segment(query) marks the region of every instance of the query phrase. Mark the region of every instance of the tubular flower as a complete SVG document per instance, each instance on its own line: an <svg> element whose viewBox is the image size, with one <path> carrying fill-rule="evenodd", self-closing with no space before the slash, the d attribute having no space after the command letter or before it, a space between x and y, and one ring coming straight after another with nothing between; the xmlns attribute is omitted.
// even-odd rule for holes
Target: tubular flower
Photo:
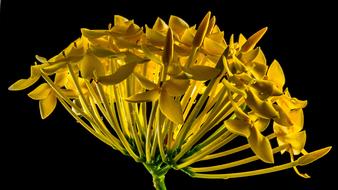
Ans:
<svg viewBox="0 0 338 190"><path fill-rule="evenodd" d="M190 26L183 19L172 15L167 23L158 17L153 26L138 27L133 21L120 16L115 16L114 24L105 29L99 30L81 29L82 36L74 41L60 53L49 59L36 56L38 62L31 66L30 78L19 80L8 88L13 91L26 89L34 84L42 77L45 81L27 95L31 98L39 101L41 117L45 120L53 111L57 102L61 103L77 122L97 138L113 148L143 164L153 177L154 187L158 189L165 189L164 177L169 169L180 170L194 178L223 179L234 178L264 174L291 168L303 177L310 177L306 174L300 174L296 166L307 165L328 153L331 147L309 152L305 151L306 134L303 128L304 121L303 110L307 103L292 97L285 85L285 77L281 66L275 59L269 66L261 48L256 45L266 32L266 27L246 38L240 33L237 42L232 34L227 44L222 32L216 24L216 18L209 11L198 26ZM267 168L248 171L228 171L227 169L250 163L259 160L266 162ZM276 152L290 153L291 162L273 165ZM234 138L243 138L247 140L234 149L227 146ZM251 152L252 156L238 159L243 151ZM232 154L238 154L236 161L226 157ZM219 159L224 164L217 164L208 160ZM276 145L270 142L276 140Z"/></svg>

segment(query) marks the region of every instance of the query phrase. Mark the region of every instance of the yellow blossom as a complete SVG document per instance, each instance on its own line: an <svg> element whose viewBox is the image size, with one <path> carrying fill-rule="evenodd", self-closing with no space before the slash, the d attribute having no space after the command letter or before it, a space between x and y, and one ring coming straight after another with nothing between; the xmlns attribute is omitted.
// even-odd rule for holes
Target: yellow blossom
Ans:
<svg viewBox="0 0 338 190"><path fill-rule="evenodd" d="M304 117L303 109L308 103L291 96L286 86L285 76L280 63L274 59L270 65L259 45L260 40L267 31L266 26L247 38L242 34L226 36L216 24L216 18L209 11L198 25L191 25L177 16L171 15L168 22L158 17L152 26L139 26L133 21L118 15L114 16L114 25L110 24L106 29L81 29L81 36L56 55L49 59L36 55L37 62L31 68L30 77L18 80L10 86L8 90L17 91L29 88L42 78L46 80L28 93L29 98L39 101L40 116L44 119L52 113L59 102L73 118L91 134L114 149L142 164L153 176L154 188L165 190L164 175L171 169L180 170L194 178L221 179L236 178L264 174L292 168L302 177L308 178L308 174L301 174L296 167L307 165L322 157L330 151L329 147L310 152L305 151L306 134L304 129ZM241 171L235 168L258 160L267 163L267 167L255 170ZM290 154L290 162L280 164L275 157L286 151ZM237 147L231 148L226 145L237 138L245 138ZM239 154L234 160L229 160L227 155ZM244 159L240 154L247 149L251 155L244 154ZM217 158L221 162L207 162ZM278 143L270 143L275 139Z"/></svg>

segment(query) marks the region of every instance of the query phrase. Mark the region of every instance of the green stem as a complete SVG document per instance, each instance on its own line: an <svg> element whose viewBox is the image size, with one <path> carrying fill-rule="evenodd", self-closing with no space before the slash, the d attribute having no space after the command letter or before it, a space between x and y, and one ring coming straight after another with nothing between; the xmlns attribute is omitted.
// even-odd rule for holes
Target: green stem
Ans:
<svg viewBox="0 0 338 190"><path fill-rule="evenodd" d="M158 175L153 175L153 184L156 190L166 190L165 179L165 175L157 176Z"/></svg>

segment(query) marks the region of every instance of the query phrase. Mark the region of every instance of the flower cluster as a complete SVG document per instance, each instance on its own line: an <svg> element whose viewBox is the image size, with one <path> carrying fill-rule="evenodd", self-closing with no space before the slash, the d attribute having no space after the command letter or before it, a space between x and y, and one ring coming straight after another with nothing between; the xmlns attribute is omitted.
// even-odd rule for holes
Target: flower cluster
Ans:
<svg viewBox="0 0 338 190"><path fill-rule="evenodd" d="M192 177L203 178L218 178L222 179L257 175L273 172L293 167L300 176L310 177L299 172L295 166L305 165L323 156L329 151L330 147L307 153L304 148L307 135L303 129L304 118L303 109L308 103L291 96L285 85L285 76L279 63L275 59L269 66L261 48L256 46L268 28L263 28L246 39L241 33L236 41L233 34L227 43L224 34L216 24L216 19L209 11L198 26L191 26L179 17L171 16L168 23L158 18L152 27L141 27L121 16L115 16L114 25L109 25L108 29L98 30L81 29L82 36L74 41L59 54L49 59L36 55L38 63L32 66L30 78L19 80L8 88L12 90L23 90L34 84L42 77L45 81L27 95L34 100L38 100L41 116L44 119L52 113L58 101L87 130L99 139L113 148L143 164L154 177L154 184L157 189L165 189L164 176L170 168L183 171ZM290 163L244 172L227 173L226 169L250 163L257 160L274 164L274 154L279 152L288 152L291 159ZM252 149L253 156L234 161L227 160L226 156ZM246 139L244 144L235 148L227 148L227 144L239 137ZM207 160L217 159L221 159L224 164L208 164ZM208 166L193 165L202 161ZM275 138L277 142L274 148L271 143ZM295 155L301 155L297 160L293 159Z"/></svg>

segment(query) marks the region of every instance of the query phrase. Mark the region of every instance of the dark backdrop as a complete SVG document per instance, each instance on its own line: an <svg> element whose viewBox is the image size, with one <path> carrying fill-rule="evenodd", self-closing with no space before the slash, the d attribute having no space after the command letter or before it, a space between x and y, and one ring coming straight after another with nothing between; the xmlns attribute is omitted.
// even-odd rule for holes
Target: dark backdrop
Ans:
<svg viewBox="0 0 338 190"><path fill-rule="evenodd" d="M112 150L85 131L59 106L54 114L44 121L40 120L37 101L32 101L26 95L32 88L23 92L7 92L8 86L20 78L28 77L30 65L34 63L34 55L38 54L47 57L54 55L79 36L81 27L92 28L105 28L109 22L113 22L113 15L118 14L134 20L139 25L147 24L151 26L158 16L167 21L171 14L179 16L191 24L198 24L209 9L217 18L217 23L224 32L227 40L232 33L238 34L241 32L248 36L264 26L269 26L268 32L260 44L270 63L275 58L279 60L286 74L288 86L294 96L308 100L309 104L305 111L305 127L308 135L307 150L313 150L330 145L335 147L328 156L308 166L300 169L313 176L306 180L299 177L291 170L260 176L240 179L216 180L193 179L181 172L173 171L169 172L166 179L168 189L258 189L326 189L330 186L335 186L337 166L336 133L337 124L336 107L336 74L335 67L337 63L337 34L334 27L337 23L333 6L324 1L313 3L306 2L297 4L281 1L266 4L257 1L249 3L243 2L214 0L178 1L132 1L112 0L108 1L90 0L80 2L62 1L8 1L1 1L1 19L0 80L1 90L0 97L1 103L0 146L1 168L0 187L6 184L8 190L23 186L27 189L50 189L54 187L79 189L89 187L96 189L151 189L152 185L151 177L142 166Z"/></svg>

